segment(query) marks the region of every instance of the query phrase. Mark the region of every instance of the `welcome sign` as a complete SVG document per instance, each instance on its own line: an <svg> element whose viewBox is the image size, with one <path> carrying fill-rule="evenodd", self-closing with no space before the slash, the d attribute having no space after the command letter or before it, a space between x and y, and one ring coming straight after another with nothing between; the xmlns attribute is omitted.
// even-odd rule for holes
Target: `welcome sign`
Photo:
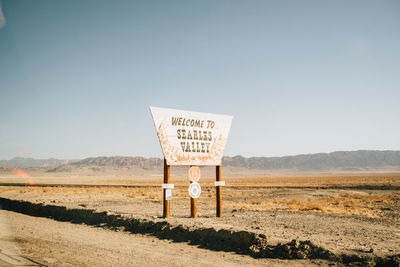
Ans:
<svg viewBox="0 0 400 267"><path fill-rule="evenodd" d="M233 116L204 113L155 107L150 107L151 112L163 153L168 165L221 165L221 161L232 121Z"/></svg>

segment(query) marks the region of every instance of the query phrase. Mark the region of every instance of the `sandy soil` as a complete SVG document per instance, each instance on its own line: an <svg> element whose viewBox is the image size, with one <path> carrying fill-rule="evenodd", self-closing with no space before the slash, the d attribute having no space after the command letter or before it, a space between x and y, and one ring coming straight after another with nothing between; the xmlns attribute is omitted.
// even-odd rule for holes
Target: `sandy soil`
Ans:
<svg viewBox="0 0 400 267"><path fill-rule="evenodd" d="M166 266L274 266L286 266L288 261L275 259L255 259L249 256L236 254L231 252L213 251L182 243L176 243L166 240L161 240L155 237L138 234L131 234L124 232L107 230L100 228L55 221L50 219L33 217L12 212L0 210L0 220L3 230L8 226L7 235L2 235L0 244L13 241L14 250L34 261L49 266L153 266L157 265ZM316 265L324 264L323 261L296 260L290 262L291 266Z"/></svg>
<svg viewBox="0 0 400 267"><path fill-rule="evenodd" d="M189 218L190 210L190 201L187 191L188 181L179 181L173 192L173 198L171 202L171 218L167 219L170 224L202 228L227 229L238 231L242 230L266 235L269 243L287 243L294 239L302 241L308 240L337 254L384 257L390 255L400 254L400 192L398 188L400 181L400 175L377 175L353 178L350 182L348 177L314 177L282 178L278 180L271 178L247 180L239 179L231 181L235 185L223 188L223 218L215 218L215 189L203 181L202 186L202 194L198 201L198 219ZM0 196L5 198L25 200L37 203L65 206L70 208L91 209L98 211L105 211L127 217L148 219L154 221L162 221L162 191L160 186L145 186L139 182L140 187L36 187L0 186ZM258 183L267 179L271 184Z"/></svg>

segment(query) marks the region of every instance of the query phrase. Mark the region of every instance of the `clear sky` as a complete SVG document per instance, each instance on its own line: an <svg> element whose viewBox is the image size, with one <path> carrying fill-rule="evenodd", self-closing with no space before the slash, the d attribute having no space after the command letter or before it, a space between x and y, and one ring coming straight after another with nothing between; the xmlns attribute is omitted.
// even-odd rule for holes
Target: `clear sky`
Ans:
<svg viewBox="0 0 400 267"><path fill-rule="evenodd" d="M280 1L224 1L220 0L176 1L105 1L97 0L41 1L3 0L0 17L0 159L9 159L16 156L43 158L82 158L92 156L162 156L148 106L155 106L234 115L225 155L262 156L278 156L344 150L374 149L379 150L400 150L400 1Z"/></svg>

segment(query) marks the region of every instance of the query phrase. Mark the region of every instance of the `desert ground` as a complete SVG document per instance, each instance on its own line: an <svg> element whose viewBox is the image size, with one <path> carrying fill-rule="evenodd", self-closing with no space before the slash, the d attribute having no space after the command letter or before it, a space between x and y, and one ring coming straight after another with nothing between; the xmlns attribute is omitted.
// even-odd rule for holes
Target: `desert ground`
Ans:
<svg viewBox="0 0 400 267"><path fill-rule="evenodd" d="M256 177L225 177L226 185L222 190L222 218L215 218L215 189L212 176L201 178L202 193L197 202L198 219L190 218L190 199L188 192L189 179L181 177L170 179L174 185L171 203L171 217L167 219L162 218L162 176L143 177L87 175L83 176L66 174L58 176L36 174L27 176L3 175L0 179L0 195L3 207L0 218L4 228L8 229L6 240L12 242L19 254L37 263L49 266L107 266L146 265L150 263L177 266L199 265L203 266L268 265L277 266L288 265L352 265L373 266L377 265L398 266L400 251L400 174L380 174L303 175ZM76 217L82 211L91 211L81 218L68 217L68 211L74 212ZM65 206L64 214L60 216L50 210ZM105 214L112 217L113 221L101 221ZM30 211L26 205L26 201L33 205Z"/></svg>

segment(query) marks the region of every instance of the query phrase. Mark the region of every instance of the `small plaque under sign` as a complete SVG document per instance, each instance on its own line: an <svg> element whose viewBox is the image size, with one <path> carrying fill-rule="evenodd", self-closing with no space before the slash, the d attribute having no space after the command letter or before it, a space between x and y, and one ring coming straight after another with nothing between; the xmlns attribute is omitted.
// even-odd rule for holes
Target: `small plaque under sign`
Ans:
<svg viewBox="0 0 400 267"><path fill-rule="evenodd" d="M172 190L170 189L166 189L165 194L165 200L171 200L172 198Z"/></svg>
<svg viewBox="0 0 400 267"><path fill-rule="evenodd" d="M216 181L215 184L215 186L225 186L225 181Z"/></svg>
<svg viewBox="0 0 400 267"><path fill-rule="evenodd" d="M162 184L162 188L165 189L174 189L174 184Z"/></svg>

